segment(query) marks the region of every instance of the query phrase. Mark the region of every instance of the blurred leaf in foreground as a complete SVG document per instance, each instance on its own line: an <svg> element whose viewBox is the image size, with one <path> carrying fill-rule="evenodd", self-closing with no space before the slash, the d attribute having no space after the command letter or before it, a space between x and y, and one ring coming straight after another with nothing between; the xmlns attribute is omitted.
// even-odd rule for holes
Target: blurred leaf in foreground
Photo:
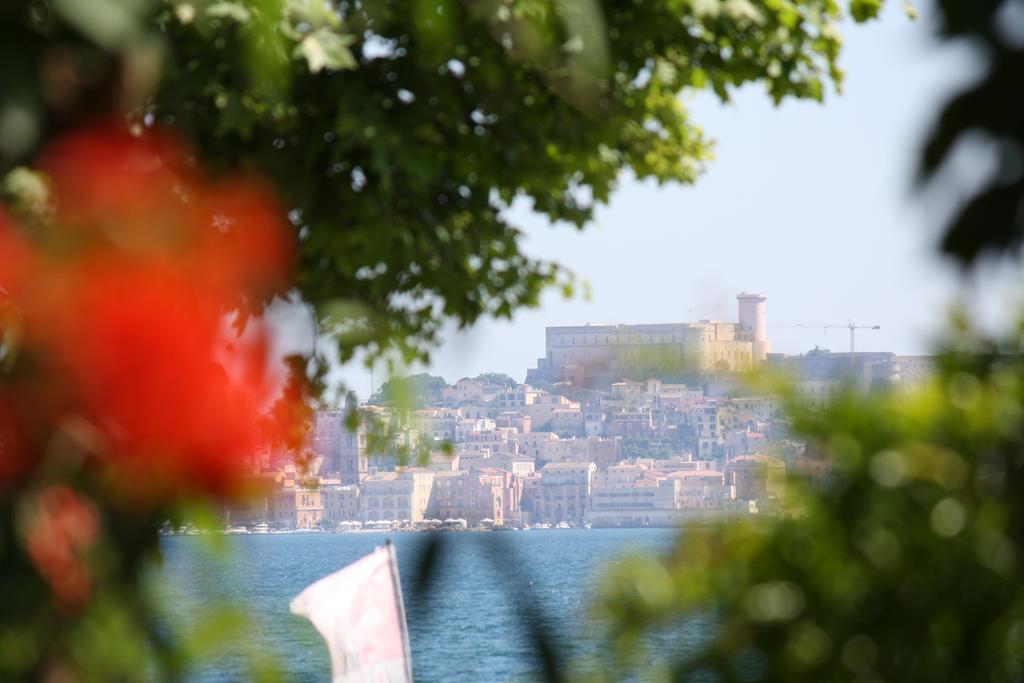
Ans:
<svg viewBox="0 0 1024 683"><path fill-rule="evenodd" d="M829 464L832 474L817 488L794 476L788 503L779 515L746 522L683 529L674 552L665 558L638 557L621 564L607 579L597 613L607 628L608 656L596 680L621 680L635 674L645 681L653 670L672 680L689 680L698 672L714 672L720 680L769 681L1015 681L1024 676L1024 585L1020 582L1024 545L1024 503L1019 494L1024 484L1024 361L1020 355L1021 338L999 347L976 340L971 353L947 352L935 380L918 394L889 392L869 397L847 394L819 412L793 405L794 430L808 439L812 456ZM686 623L703 625L701 639L658 649L652 633L681 633Z"/></svg>

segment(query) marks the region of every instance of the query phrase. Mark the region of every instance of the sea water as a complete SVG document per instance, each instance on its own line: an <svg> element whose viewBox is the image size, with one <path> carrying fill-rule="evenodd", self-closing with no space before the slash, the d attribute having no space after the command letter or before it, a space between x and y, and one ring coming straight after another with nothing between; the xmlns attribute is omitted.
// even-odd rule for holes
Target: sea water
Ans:
<svg viewBox="0 0 1024 683"><path fill-rule="evenodd" d="M416 681L422 682L534 680L542 668L530 623L538 626L563 662L584 653L592 645L595 627L590 611L603 569L629 552L664 552L670 548L675 532L663 529L553 529L509 532L437 532L433 566L426 583L420 580L425 548L432 542L428 533L316 533L260 534L220 537L214 545L225 546L211 553L211 539L198 536L173 536L162 538L163 563L154 583L177 634L187 633L213 653L187 672L187 681L247 681L252 653L274 660L290 681L329 681L330 667L326 646L310 623L289 613L289 601L307 586L391 540L397 548ZM225 635L241 637L218 648L217 639ZM225 609L241 613L243 620L224 619ZM221 621L205 623L219 614Z"/></svg>

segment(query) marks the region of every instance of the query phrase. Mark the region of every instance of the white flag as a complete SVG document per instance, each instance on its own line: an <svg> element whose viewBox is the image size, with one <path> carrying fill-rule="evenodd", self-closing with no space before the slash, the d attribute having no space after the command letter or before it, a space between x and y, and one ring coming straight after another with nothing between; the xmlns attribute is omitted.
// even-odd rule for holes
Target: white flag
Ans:
<svg viewBox="0 0 1024 683"><path fill-rule="evenodd" d="M290 603L292 613L308 618L325 639L331 658L333 683L412 683L411 659L402 597L393 545L389 543L342 569L310 585Z"/></svg>

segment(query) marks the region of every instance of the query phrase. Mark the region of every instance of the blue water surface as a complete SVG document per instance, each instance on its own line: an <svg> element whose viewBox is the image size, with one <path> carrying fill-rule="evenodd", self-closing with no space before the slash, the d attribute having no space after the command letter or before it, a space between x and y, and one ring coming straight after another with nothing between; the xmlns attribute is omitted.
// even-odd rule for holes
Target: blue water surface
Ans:
<svg viewBox="0 0 1024 683"><path fill-rule="evenodd" d="M663 529L552 529L521 532L440 532L432 583L423 587L416 580L429 535L422 533L326 533L247 535L217 538L226 546L221 553L210 552L211 539L197 536L173 536L162 539L164 562L156 577L158 592L178 633L190 631L196 640L204 640L203 620L225 606L242 607L249 621L244 627L227 621L226 628L244 630L244 649L235 644L210 649L217 653L187 673L189 681L247 680L251 675L243 649L274 659L291 681L329 681L330 664L324 643L309 622L288 613L289 601L311 583L351 562L390 540L396 546L402 580L416 680L421 682L534 680L541 667L524 618L533 604L541 609L543 626L555 640L557 654L567 659L586 650L594 625L586 612L603 567L630 551L659 552L669 549L675 532Z"/></svg>

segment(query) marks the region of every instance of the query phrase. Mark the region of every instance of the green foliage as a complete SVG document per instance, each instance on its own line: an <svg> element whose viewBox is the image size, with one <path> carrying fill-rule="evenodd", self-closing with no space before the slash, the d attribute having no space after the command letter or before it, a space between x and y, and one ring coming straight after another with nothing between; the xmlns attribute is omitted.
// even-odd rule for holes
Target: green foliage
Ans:
<svg viewBox="0 0 1024 683"><path fill-rule="evenodd" d="M599 614L608 626L608 660L598 680L655 679L687 680L698 672L716 672L724 681L795 681L882 680L896 681L1019 680L1024 667L1019 638L1024 611L1021 577L1024 542L1024 508L1018 495L1024 480L1024 364L1018 354L1022 339L1014 339L1002 354L993 345L974 344L972 354L947 353L941 373L927 389L915 394L888 392L869 399L847 394L820 412L793 406L794 427L834 469L827 485L815 490L794 479L789 512L778 518L685 530L670 556L632 558L607 577ZM679 659L645 650L644 642L659 629L699 623L705 638Z"/></svg>
<svg viewBox="0 0 1024 683"><path fill-rule="evenodd" d="M474 379L479 381L501 386L515 386L517 383L515 379L506 374L494 372L488 372L477 375Z"/></svg>
<svg viewBox="0 0 1024 683"><path fill-rule="evenodd" d="M883 5L883 0L851 0L850 5L850 13L857 21L865 21L876 17L881 10Z"/></svg>
<svg viewBox="0 0 1024 683"><path fill-rule="evenodd" d="M772 681L946 681L957 680L1016 681L1024 675L1024 594L1021 590L1024 513L1018 493L1024 481L1024 371L1020 332L1001 344L978 339L959 321L948 334L955 349L944 354L942 370L928 388L911 396L889 389L866 399L847 394L820 413L798 410L793 431L808 437L822 460L835 468L829 484L820 490L794 480L792 508L787 516L722 527L687 529L668 557L632 557L608 577L598 612L606 625L607 651L585 677L594 680L696 680L709 675L717 680ZM953 210L941 244L944 251L970 270L983 254L1017 254L1022 236L1019 208L1024 194L1019 158L1024 141L1017 84L1024 73L1023 48L1011 39L1010 16L1003 3L941 1L938 6L943 34L981 46L987 67L982 76L950 101L932 132L920 166L923 180L936 186L958 181L942 171L952 163L953 150L965 140L988 139L999 148L992 175L964 189L965 201ZM692 632L699 627L703 636L677 659L646 648L644 644L665 631ZM852 3L853 15L863 18L877 12L876 2Z"/></svg>
<svg viewBox="0 0 1024 683"><path fill-rule="evenodd" d="M125 515L115 508L99 518L99 537L82 559L91 576L87 602L81 608L69 610L54 600L50 585L16 546L30 538L33 517L39 513L33 507L35 489L21 496L7 495L0 497L0 593L5 597L0 602L0 681L43 680L66 671L80 672L80 680L95 681L114 680L143 681L147 668L155 674L166 675L174 669L176 655L153 638L151 618L157 605L143 585L137 567L156 558L156 529L160 521L146 515ZM102 484L78 472L71 475L77 490L93 494ZM59 480L68 475L55 463L49 463L49 479ZM60 538L50 540L49 552L59 552Z"/></svg>
<svg viewBox="0 0 1024 683"><path fill-rule="evenodd" d="M840 83L838 22L841 12L834 0L663 0L652 2L529 0L372 0L358 3L306 0L15 0L0 4L0 171L10 192L31 211L40 186L23 167L56 135L100 118L125 117L135 125L169 127L195 146L195 166L228 176L258 174L270 178L290 213L300 244L295 273L295 297L315 307L321 328L337 337L343 361L362 349L376 355L393 348L405 362L426 356L444 322L467 326L483 316L510 317L554 284L571 293L573 280L554 263L526 255L506 209L523 198L540 217L582 228L609 198L622 171L660 182L693 182L710 159L710 143L690 117L679 95L707 88L726 101L739 85L761 83L775 103L790 97L822 100L829 83ZM157 529L168 509L142 515L127 502L110 500L102 486L57 472L52 479L91 496L100 540L80 560L96 581L77 611L61 611L36 567L25 556L18 511L36 492L4 489L0 502L0 678L11 680L63 679L128 680L186 672L188 659L210 653L222 633L241 624L233 613L213 614L181 643L161 632L139 580L158 547ZM434 396L439 378L424 377L382 387L382 400L408 404ZM317 359L293 358L286 393L298 394L321 383L326 369ZM387 424L378 431L381 446L411 459L437 444L390 442ZM253 677L274 673L256 661ZM272 418L292 420L281 403ZM54 571L53 585L68 574Z"/></svg>
<svg viewBox="0 0 1024 683"><path fill-rule="evenodd" d="M395 348L405 362L426 356L444 320L466 326L483 316L508 317L520 307L536 305L541 291L553 283L571 291L571 278L554 263L525 255L520 247L521 234L505 211L518 198L527 198L536 214L582 228L612 192L622 171L661 182L693 182L710 157L710 143L690 119L679 93L709 88L725 101L741 84L761 82L776 103L788 97L821 99L829 82L839 83L839 6L832 0L767 0L620 2L384 0L333 6L320 0L84 0L80 3L21 0L2 9L2 78L15 86L0 93L0 151L5 165L26 158L50 132L126 99L153 122L172 127L196 144L205 164L226 171L260 171L273 179L290 209L302 243L296 286L332 325L346 328L338 342L344 360L363 347L373 353ZM58 92L36 70L54 42L62 45L67 83L92 83ZM124 38L109 40L93 18L121 11ZM117 63L150 64L124 80Z"/></svg>
<svg viewBox="0 0 1024 683"><path fill-rule="evenodd" d="M420 373L404 377L393 377L386 381L375 393L371 399L371 403L394 406L407 409L420 406L424 404L440 400L442 390L448 386L444 378L426 373Z"/></svg>
<svg viewBox="0 0 1024 683"><path fill-rule="evenodd" d="M1019 204L1024 192L1024 174L1018 161L1024 150L1024 120L1018 86L1024 69L1024 50L1018 38L1020 25L1015 13L1007 10L1017 5L997 2L958 2L954 0L942 0L938 3L942 34L947 38L971 46L983 67L979 78L960 90L944 107L929 136L919 169L920 181L931 185L945 196L962 197L952 208L942 235L941 249L960 264L969 268L983 255L1018 254L1024 231L1024 225L1019 219ZM987 172L971 174L971 179L949 172L954 154L964 144L989 153Z"/></svg>

